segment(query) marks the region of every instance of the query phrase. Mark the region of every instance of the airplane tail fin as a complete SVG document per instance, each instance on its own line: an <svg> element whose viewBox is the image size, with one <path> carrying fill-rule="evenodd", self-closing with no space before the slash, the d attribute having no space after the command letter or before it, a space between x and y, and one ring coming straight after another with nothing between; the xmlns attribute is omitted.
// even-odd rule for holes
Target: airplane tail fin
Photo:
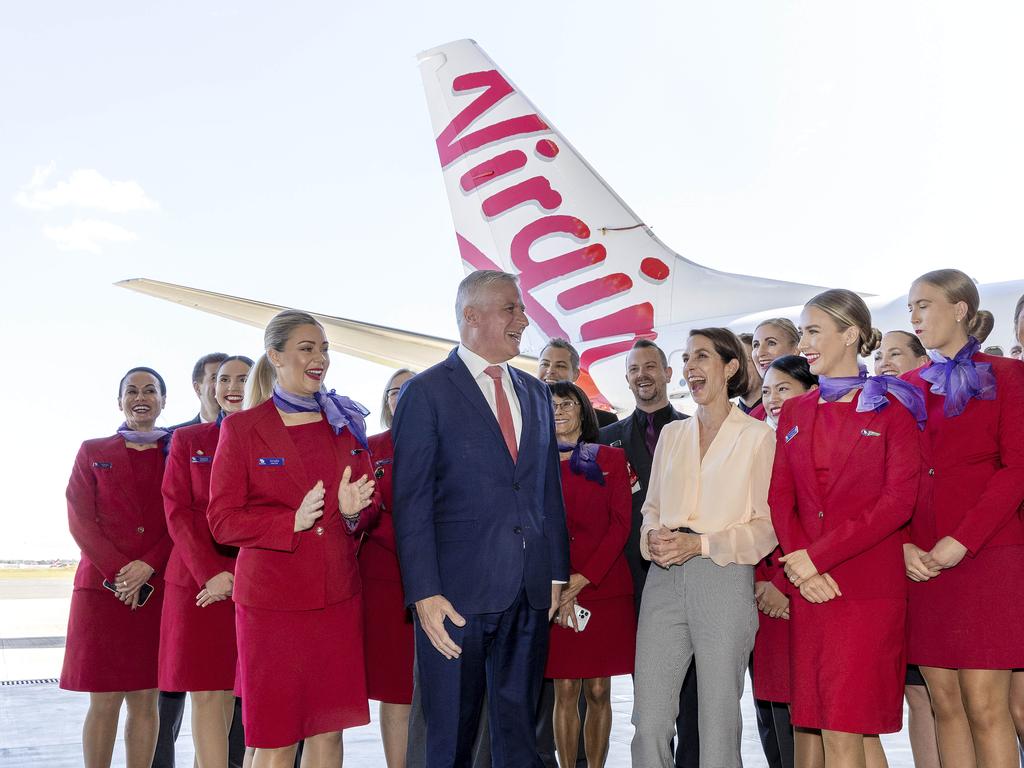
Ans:
<svg viewBox="0 0 1024 768"><path fill-rule="evenodd" d="M728 318L770 308L804 303L819 287L716 271L683 258L664 245L473 40L459 40L421 53L418 58L437 150L461 256L467 269L494 268L517 273L534 332L531 342L536 346L551 337L562 337L580 346L584 370L628 350L636 338L656 338L658 328L699 319Z"/></svg>

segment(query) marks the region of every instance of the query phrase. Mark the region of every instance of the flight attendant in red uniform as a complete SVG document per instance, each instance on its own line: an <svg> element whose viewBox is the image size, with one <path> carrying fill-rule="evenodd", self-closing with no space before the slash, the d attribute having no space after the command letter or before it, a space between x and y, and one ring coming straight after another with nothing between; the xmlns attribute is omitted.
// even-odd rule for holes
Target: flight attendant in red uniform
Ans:
<svg viewBox="0 0 1024 768"><path fill-rule="evenodd" d="M82 550L75 578L60 688L91 693L83 733L84 764L89 767L110 766L122 702L128 703L125 733L126 763L129 768L148 768L153 758L158 726L157 701L157 666L161 608L164 596L162 572L172 545L166 529L160 492L167 432L154 426L165 404L166 388L163 378L150 368L132 368L119 383L118 404L126 420L114 436L85 441L79 450L67 489L70 532Z"/></svg>
<svg viewBox="0 0 1024 768"><path fill-rule="evenodd" d="M374 475L381 498L381 513L376 524L364 535L359 552L359 566L363 595L367 691L369 698L380 702L380 727L387 768L405 768L409 720L413 689L414 640L412 618L405 605L396 550L392 512L392 491L393 449L390 428L401 386L414 375L410 370L400 369L392 375L386 385L382 403L382 421L388 430L368 439L374 470Z"/></svg>
<svg viewBox="0 0 1024 768"><path fill-rule="evenodd" d="M634 672L636 625L632 581L624 550L633 518L629 476L623 449L596 445L599 430L596 415L585 393L573 383L564 381L549 384L554 410L555 431L561 458L561 478L569 538L571 573L551 629L545 677L555 680L554 735L560 765L576 766L580 730L579 701L581 688L587 704L583 738L588 766L603 766L608 753L612 715L610 693L611 677ZM577 604L588 611L587 623L580 629L575 610Z"/></svg>
<svg viewBox="0 0 1024 768"><path fill-rule="evenodd" d="M192 731L196 758L200 766L226 765L228 758L228 737L234 712L234 689L237 658L232 593L234 567L237 550L217 544L212 537L206 515L212 466L223 417L241 410L245 383L253 363L248 357L234 356L221 361L214 377L214 393L222 415L215 421L175 429L162 486L167 527L174 544L167 564L166 591L162 612L159 663L159 682L161 691L191 691Z"/></svg>
<svg viewBox="0 0 1024 768"><path fill-rule="evenodd" d="M819 379L819 390L789 400L781 411L777 432L777 450L769 500L787 577L799 591L790 604L792 722L797 729L821 729L826 766L885 766L885 757L877 734L901 730L905 654L906 580L903 573L901 528L913 513L921 464L918 424L924 420L924 406L918 390L893 377L868 377L857 356L868 357L877 346L882 334L871 326L868 308L857 294L839 288L815 296L802 310L800 350Z"/></svg>
<svg viewBox="0 0 1024 768"><path fill-rule="evenodd" d="M979 295L971 278L956 270L940 270L923 275L912 284L909 297L912 327L932 356L932 363L905 376L925 394L929 417L925 438L927 474L922 477L922 488L905 547L906 571L911 581L908 643L910 663L919 664L928 686L936 719L939 752L944 766L1017 766L1018 757L1009 701L1011 670L1024 667L1024 606L1019 589L1024 580L1024 524L1018 511L1024 496L1024 368L1015 360L979 354L975 331L991 320L989 313L979 310Z"/></svg>
<svg viewBox="0 0 1024 768"><path fill-rule="evenodd" d="M362 406L322 387L329 364L328 345L323 328L309 314L287 309L273 318L265 331L265 351L250 375L263 384L276 371L272 399L224 419L213 465L208 519L215 539L221 544L239 547L233 588L246 745L255 747L254 767L292 766L297 742L305 739L303 761L308 767L341 765L341 729L368 723L359 574L356 559L356 537L377 515Z"/></svg>
<svg viewBox="0 0 1024 768"><path fill-rule="evenodd" d="M791 768L797 763L803 768L813 768L822 764L824 759L820 738L804 739L800 742L803 750L799 758L795 754L793 731L789 716L790 688L790 658L789 625L790 587L779 561L783 551L776 549L755 567L755 597L759 611L759 627L755 638L751 676L762 745L770 768ZM776 430L783 402L817 388L818 377L811 373L806 358L793 354L772 358L763 370L762 400L766 413L766 423ZM770 354L770 348L777 346L766 341L761 344L763 354ZM755 345L764 327L762 323L755 332Z"/></svg>

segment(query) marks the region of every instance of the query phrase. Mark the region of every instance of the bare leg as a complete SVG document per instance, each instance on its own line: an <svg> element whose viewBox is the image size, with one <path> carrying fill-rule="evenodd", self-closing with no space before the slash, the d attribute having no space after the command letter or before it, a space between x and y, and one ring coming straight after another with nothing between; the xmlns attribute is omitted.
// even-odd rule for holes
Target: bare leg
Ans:
<svg viewBox="0 0 1024 768"><path fill-rule="evenodd" d="M301 761L301 768L338 768L342 763L342 734L339 730L315 735L305 739Z"/></svg>
<svg viewBox="0 0 1024 768"><path fill-rule="evenodd" d="M124 736L126 753L126 768L150 768L155 751L159 724L158 707L158 688L127 692L125 696L127 711Z"/></svg>
<svg viewBox="0 0 1024 768"><path fill-rule="evenodd" d="M921 671L926 681L934 713L939 754L943 766L961 768L971 768L976 765L974 744L972 738L971 729L961 694L959 678L956 670L921 666Z"/></svg>
<svg viewBox="0 0 1024 768"><path fill-rule="evenodd" d="M286 747L270 749L264 748L255 748L253 753L252 768L293 768L295 762L295 758L297 743ZM305 754L303 761L305 763Z"/></svg>
<svg viewBox="0 0 1024 768"><path fill-rule="evenodd" d="M577 758L580 727L578 704L581 687L581 679L556 679L554 683L555 697L553 719L554 737L558 762L561 768L574 768Z"/></svg>
<svg viewBox="0 0 1024 768"><path fill-rule="evenodd" d="M1010 708L1011 714L1018 737L1019 744L1024 744L1024 671L1014 671L1011 677L1010 700Z"/></svg>
<svg viewBox="0 0 1024 768"><path fill-rule="evenodd" d="M610 699L610 677L587 679L583 681L583 690L587 705L587 712L584 727L584 742L588 768L604 768L608 754L612 715Z"/></svg>
<svg viewBox="0 0 1024 768"><path fill-rule="evenodd" d="M821 733L824 746L826 767L831 768L867 768L864 744L864 737L860 734L854 734L823 729Z"/></svg>
<svg viewBox="0 0 1024 768"><path fill-rule="evenodd" d="M380 727L387 768L405 768L408 740L408 726L411 706L402 704L386 703L381 702L380 707Z"/></svg>
<svg viewBox="0 0 1024 768"><path fill-rule="evenodd" d="M867 768L888 768L888 763L880 739L878 735L865 735L863 738L865 757L865 761Z"/></svg>
<svg viewBox="0 0 1024 768"><path fill-rule="evenodd" d="M243 768L253 768L254 762L255 752L255 748L246 746L245 753L243 759Z"/></svg>
<svg viewBox="0 0 1024 768"><path fill-rule="evenodd" d="M234 696L232 691L195 691L190 694L192 708L191 720L195 750L195 768L220 768L226 765L228 760L228 735L234 710Z"/></svg>
<svg viewBox="0 0 1024 768"><path fill-rule="evenodd" d="M1016 735L1010 713L1010 692L1011 670L958 670L961 693L971 731L978 768L1019 768L1020 763Z"/></svg>
<svg viewBox="0 0 1024 768"><path fill-rule="evenodd" d="M940 768L935 722L928 693L926 686L916 685L905 685L905 696L909 711L908 731L915 768Z"/></svg>
<svg viewBox="0 0 1024 768"><path fill-rule="evenodd" d="M121 706L124 699L124 693L90 693L90 702L83 728L83 755L85 768L109 768L112 760L112 754L116 737Z"/></svg>
<svg viewBox="0 0 1024 768"><path fill-rule="evenodd" d="M794 728L794 760L796 768L825 768L825 755L821 732L815 729Z"/></svg>

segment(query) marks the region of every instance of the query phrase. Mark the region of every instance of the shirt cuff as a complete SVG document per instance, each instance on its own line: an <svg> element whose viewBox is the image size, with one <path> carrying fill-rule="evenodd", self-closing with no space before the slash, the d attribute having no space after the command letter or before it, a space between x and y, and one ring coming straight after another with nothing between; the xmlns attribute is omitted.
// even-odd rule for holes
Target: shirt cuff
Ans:
<svg viewBox="0 0 1024 768"><path fill-rule="evenodd" d="M564 585L568 583L567 581L557 580L552 580L551 584L556 585Z"/></svg>
<svg viewBox="0 0 1024 768"><path fill-rule="evenodd" d="M707 534L700 534L701 550L701 557L706 558L710 558L709 545L709 540Z"/></svg>

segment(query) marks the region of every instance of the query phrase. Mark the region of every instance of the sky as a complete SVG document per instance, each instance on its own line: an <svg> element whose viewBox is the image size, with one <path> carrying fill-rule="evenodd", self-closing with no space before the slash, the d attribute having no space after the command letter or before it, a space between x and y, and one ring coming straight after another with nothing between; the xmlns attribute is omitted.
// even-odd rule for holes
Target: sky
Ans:
<svg viewBox="0 0 1024 768"><path fill-rule="evenodd" d="M155 4L44 2L11 5L0 25L0 259L4 274L0 319L7 352L0 394L8 406L0 452L0 559L76 557L62 494L80 441L112 433L119 423L117 381L134 364L161 370L169 385L165 425L189 419L198 409L189 381L193 361L207 351L259 354L262 332L112 286L118 279L145 277L451 338L456 336L450 298L462 275L415 57L417 52L463 37L473 37L665 243L693 261L722 270L881 293L899 293L925 269L957 265L982 282L1020 279L1024 226L1024 102L1019 98L1024 67L1024 5L1012 2L634 2L407 3L281 3L222 1ZM327 384L369 405L373 428L389 369L335 354Z"/></svg>

